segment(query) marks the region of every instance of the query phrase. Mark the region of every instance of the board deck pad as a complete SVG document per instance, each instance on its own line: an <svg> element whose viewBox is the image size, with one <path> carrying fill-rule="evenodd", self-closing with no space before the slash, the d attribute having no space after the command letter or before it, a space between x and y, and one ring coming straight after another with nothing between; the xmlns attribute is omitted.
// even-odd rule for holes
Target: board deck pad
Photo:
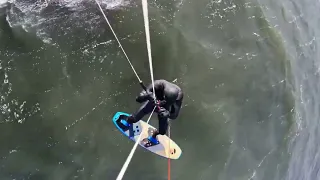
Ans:
<svg viewBox="0 0 320 180"><path fill-rule="evenodd" d="M117 112L113 117L113 122L119 131L124 135L130 139L135 142L138 140L140 133L141 135L139 145L144 148L160 156L171 159L177 159L181 156L182 152L179 146L172 140L167 136L165 135L158 135L157 138L159 142L159 144L148 147L144 147L143 143L142 145L142 140L149 137L155 128L149 124L148 124L142 120L140 120L137 122L132 124L131 129L130 128L124 132L118 125L117 121L121 115L129 116L129 114L122 112ZM130 138L130 131L132 136Z"/></svg>

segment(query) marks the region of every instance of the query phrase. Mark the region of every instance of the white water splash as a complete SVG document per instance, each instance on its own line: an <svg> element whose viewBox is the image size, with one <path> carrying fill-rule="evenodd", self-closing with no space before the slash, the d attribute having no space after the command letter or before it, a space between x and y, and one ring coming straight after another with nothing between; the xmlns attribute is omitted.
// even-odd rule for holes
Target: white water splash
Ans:
<svg viewBox="0 0 320 180"><path fill-rule="evenodd" d="M0 8L5 7L8 1L9 0L0 0Z"/></svg>
<svg viewBox="0 0 320 180"><path fill-rule="evenodd" d="M100 3L101 5L105 5L108 9L112 9L123 6L129 5L129 1L127 0L101 0Z"/></svg>
<svg viewBox="0 0 320 180"><path fill-rule="evenodd" d="M41 13L49 6L54 4L55 9L57 5L61 7L67 7L69 10L79 12L84 11L88 8L87 4L91 2L86 0L38 0L34 3L29 2L12 0L11 4L14 4L15 8L11 8L10 12L6 18L7 21L10 25L13 28L17 26L21 27L27 32L36 31L36 35L41 38L44 43L51 44L52 39L47 31L48 26L43 24L47 23L52 20L42 16ZM129 0L100 0L101 6L105 9L114 9L123 7L129 5ZM0 0L0 7L5 6L9 0ZM91 5L95 5L94 2L93 0ZM60 14L55 14L58 16ZM23 16L20 15L23 14Z"/></svg>
<svg viewBox="0 0 320 180"><path fill-rule="evenodd" d="M82 6L83 3L88 3L88 0L58 0L60 1L54 0L46 0L46 4L47 4L51 5L49 4L53 2L56 4L60 4L58 5L63 6L74 9L75 8L79 8L77 7ZM100 5L107 9L113 9L128 5L129 5L129 0L100 0L98 1ZM94 1L93 2L94 4Z"/></svg>

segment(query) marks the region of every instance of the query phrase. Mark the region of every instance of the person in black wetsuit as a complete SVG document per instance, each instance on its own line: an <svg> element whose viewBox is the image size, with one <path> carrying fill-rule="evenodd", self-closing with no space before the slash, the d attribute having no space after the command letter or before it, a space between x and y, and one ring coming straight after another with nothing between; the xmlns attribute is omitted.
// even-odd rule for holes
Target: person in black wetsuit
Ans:
<svg viewBox="0 0 320 180"><path fill-rule="evenodd" d="M136 99L136 101L143 104L137 112L133 114L128 117L119 117L119 120L123 119L126 121L119 124L124 131L128 130L129 126L134 123L142 119L146 115L152 112L155 106L157 106L154 112L158 113L159 126L158 130L153 131L152 136L149 137L142 140L145 147L148 147L159 143L156 137L158 134L165 135L167 131L168 125L168 118L172 119L176 119L178 117L182 103L183 97L183 93L180 87L172 83L162 79L154 81L155 96L156 96L156 103L153 98L153 87L151 83L147 88L147 91L143 90Z"/></svg>

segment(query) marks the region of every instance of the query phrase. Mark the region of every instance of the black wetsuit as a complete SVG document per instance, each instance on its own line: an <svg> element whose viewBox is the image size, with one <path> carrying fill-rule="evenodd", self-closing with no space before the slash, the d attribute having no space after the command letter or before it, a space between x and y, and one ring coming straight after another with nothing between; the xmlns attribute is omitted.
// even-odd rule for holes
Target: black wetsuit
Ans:
<svg viewBox="0 0 320 180"><path fill-rule="evenodd" d="M178 117L182 103L183 97L183 93L180 87L176 85L165 80L157 80L153 82L155 91L156 99L163 103L154 111L158 113L159 125L158 131L154 132L153 137L159 134L163 135L167 133L166 132L168 127L168 118L172 119L176 119ZM134 123L142 119L146 115L152 112L154 108L155 104L150 98L150 95L152 95L153 89L152 83L147 88L147 92L143 90L140 94L136 99L136 101L143 104L136 113L132 114L127 121L130 123Z"/></svg>

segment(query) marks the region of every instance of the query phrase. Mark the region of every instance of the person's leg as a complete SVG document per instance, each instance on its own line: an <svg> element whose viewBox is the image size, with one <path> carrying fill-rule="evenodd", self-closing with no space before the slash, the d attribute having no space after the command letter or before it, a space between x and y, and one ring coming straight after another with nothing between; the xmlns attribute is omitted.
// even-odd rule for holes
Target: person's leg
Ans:
<svg viewBox="0 0 320 180"><path fill-rule="evenodd" d="M156 137L157 135L162 134L160 135L165 135L167 131L168 125L168 118L166 117L161 117L158 115L159 126L158 131L156 128L148 138L144 138L142 141L142 142L145 147L149 147L159 144L159 142Z"/></svg>
<svg viewBox="0 0 320 180"><path fill-rule="evenodd" d="M168 127L168 118L163 118L158 115L159 125L159 130L155 129L151 136L142 140L142 143L143 141L145 147L148 147L159 144L159 142L156 137L157 135L162 134L160 135L165 135Z"/></svg>
<svg viewBox="0 0 320 180"><path fill-rule="evenodd" d="M155 130L152 136L153 138L157 138L155 137L160 134L162 135L165 135L167 131L168 125L168 118L164 117L160 117L158 114L159 127L158 130Z"/></svg>
<svg viewBox="0 0 320 180"><path fill-rule="evenodd" d="M138 122L140 120L146 115L152 112L153 108L154 108L152 103L149 101L146 102L140 107L138 111L132 114L128 117L127 122L131 124L134 123Z"/></svg>
<svg viewBox="0 0 320 180"><path fill-rule="evenodd" d="M118 120L118 121L122 123L118 123L119 127L123 130L125 131L128 130L130 124L136 123L137 122L142 119L145 115L151 113L153 109L153 106L151 102L147 101L138 109L138 111L133 114L129 116L121 115Z"/></svg>

